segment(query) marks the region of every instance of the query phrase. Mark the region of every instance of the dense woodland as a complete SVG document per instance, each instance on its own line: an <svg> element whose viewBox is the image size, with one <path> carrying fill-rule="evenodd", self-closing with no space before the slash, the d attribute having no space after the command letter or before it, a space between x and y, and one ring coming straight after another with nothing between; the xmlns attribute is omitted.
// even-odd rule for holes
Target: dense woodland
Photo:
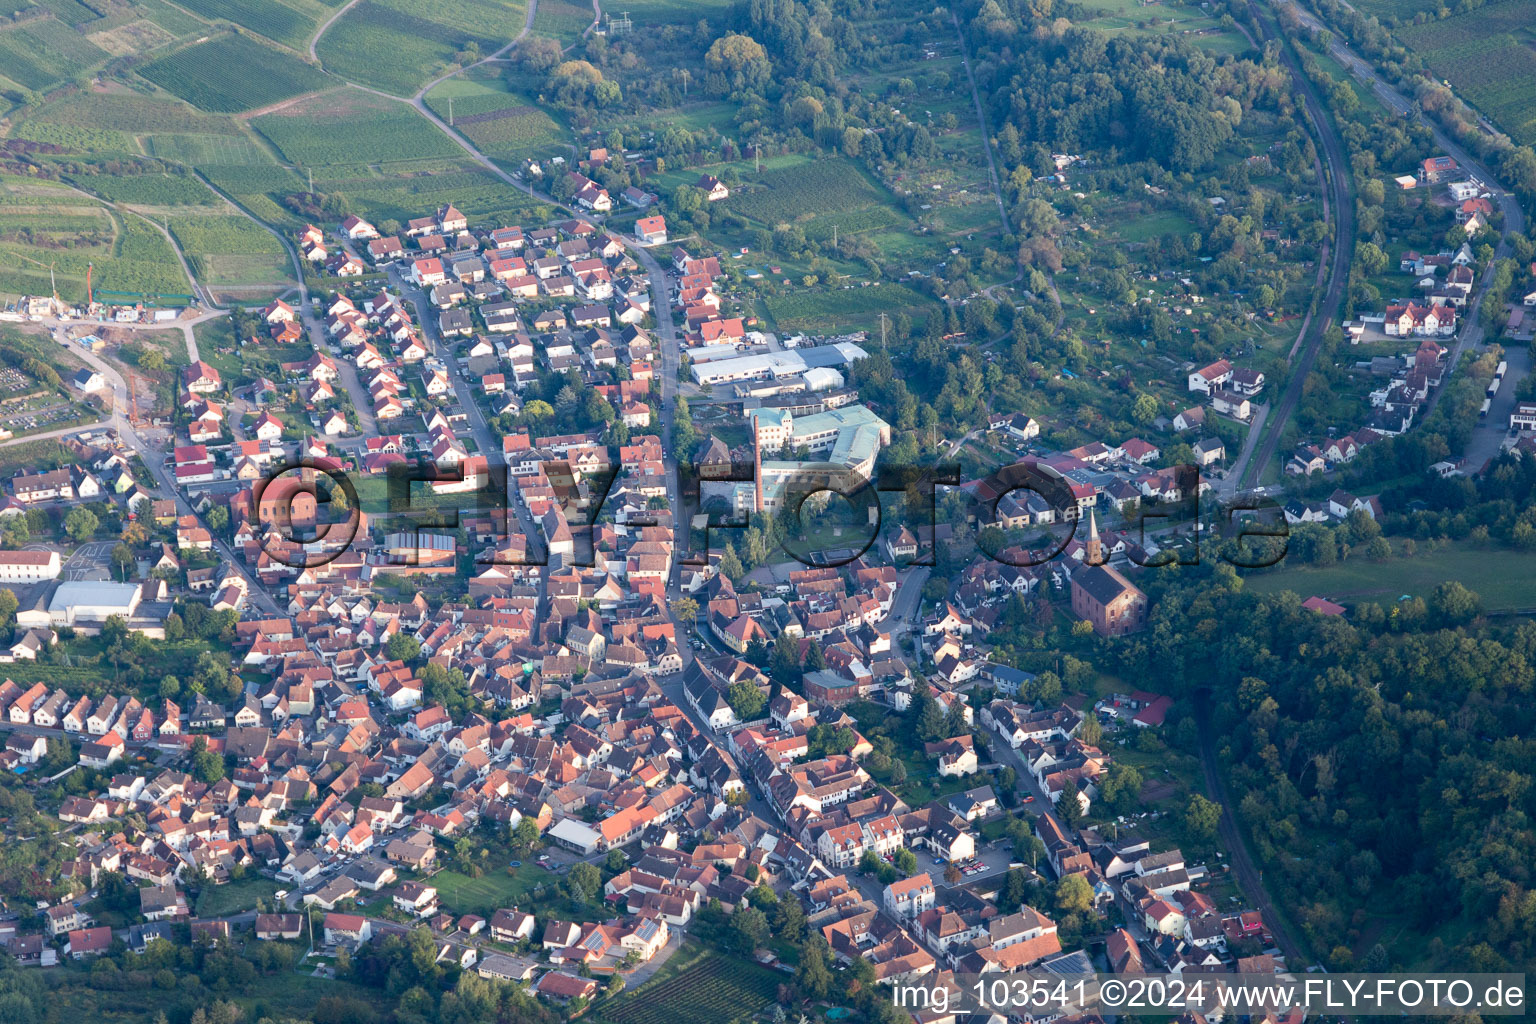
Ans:
<svg viewBox="0 0 1536 1024"><path fill-rule="evenodd" d="M1535 724L1530 697L1536 682L1536 626L1524 618L1486 616L1474 591L1454 581L1441 584L1429 598L1356 605L1347 619L1302 610L1296 594L1264 597L1245 592L1238 572L1209 559L1204 567L1159 571L1148 579L1155 606L1149 629L1118 647L1119 668L1145 685L1184 696L1172 736L1188 750L1197 748L1196 694L1209 688L1213 736L1222 761L1230 766L1238 817L1266 868L1265 886L1334 969L1431 968L1526 969L1536 937L1536 900L1531 817L1536 807L1530 772ZM1480 536L1492 566L1505 539L1529 548L1536 511L1536 468L1530 460L1504 459L1481 481L1453 480L1420 491L1430 507L1386 522L1392 540ZM1354 521L1331 530L1335 547L1369 544ZM1383 951L1367 940L1361 961L1349 950L1380 931Z"/></svg>

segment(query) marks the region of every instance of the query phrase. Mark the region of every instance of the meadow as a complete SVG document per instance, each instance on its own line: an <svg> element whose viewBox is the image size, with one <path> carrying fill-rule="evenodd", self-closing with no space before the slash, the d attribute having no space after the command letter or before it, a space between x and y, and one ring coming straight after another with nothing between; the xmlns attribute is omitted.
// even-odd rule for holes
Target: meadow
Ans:
<svg viewBox="0 0 1536 1024"><path fill-rule="evenodd" d="M880 312L892 315L903 311L919 321L936 306L934 301L904 285L893 283L881 283L863 287L829 290L796 289L791 294L766 296L762 301L780 330L819 333L864 329L878 331Z"/></svg>
<svg viewBox="0 0 1536 1024"><path fill-rule="evenodd" d="M153 21L142 18L115 25L116 18L101 20L113 27L102 27L86 34L89 41L113 57L128 56L152 51L175 41L174 35Z"/></svg>
<svg viewBox="0 0 1536 1024"><path fill-rule="evenodd" d="M150 154L158 158L194 166L217 165L271 164L273 158L251 138L241 135L187 134L156 134L145 139Z"/></svg>
<svg viewBox="0 0 1536 1024"><path fill-rule="evenodd" d="M1437 585L1447 580L1457 580L1481 595L1486 610L1528 609L1534 606L1530 581L1536 573L1536 553L1477 548L1467 544L1455 544L1375 563L1355 556L1343 563L1325 567L1289 566L1244 574L1244 588L1264 595L1290 590L1304 597L1318 595L1340 602L1373 601L1389 606L1402 594L1427 598ZM1400 551L1401 541L1393 540L1394 551Z"/></svg>
<svg viewBox="0 0 1536 1024"><path fill-rule="evenodd" d="M237 881L232 881L222 885L205 885L198 895L195 906L196 915L203 918L219 917L256 909L258 900L270 900L279 887L272 880L252 875Z"/></svg>
<svg viewBox="0 0 1536 1024"><path fill-rule="evenodd" d="M440 902L460 914L473 913L489 919L497 909L530 904L532 890L541 885L549 892L555 892L560 880L554 873L531 864L514 869L506 867L491 868L476 879L450 868L433 874L428 883L438 888Z"/></svg>
<svg viewBox="0 0 1536 1024"><path fill-rule="evenodd" d="M138 69L139 75L205 111L236 112L263 107L294 96L327 88L333 81L316 68L283 51L257 42L247 36L231 35L201 43L162 57Z"/></svg>

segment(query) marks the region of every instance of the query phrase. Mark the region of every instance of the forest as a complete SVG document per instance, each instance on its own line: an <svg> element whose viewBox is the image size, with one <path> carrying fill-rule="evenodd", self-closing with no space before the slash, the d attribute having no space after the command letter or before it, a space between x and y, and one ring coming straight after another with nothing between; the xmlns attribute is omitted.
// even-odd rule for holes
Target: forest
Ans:
<svg viewBox="0 0 1536 1024"><path fill-rule="evenodd" d="M1531 818L1536 806L1531 774L1536 716L1530 697L1536 682L1536 623L1483 613L1476 591L1456 581L1443 582L1428 598L1353 605L1347 618L1304 610L1293 592L1265 597L1246 592L1238 572L1209 558L1206 565L1151 573L1146 584L1155 608L1148 629L1115 649L1122 675L1181 698L1170 735L1187 750L1209 741L1230 773L1237 817L1266 868L1265 885L1332 969L1526 969L1536 934L1536 858ZM1429 507L1387 520L1388 534L1424 537L1479 531L1492 570L1503 538L1531 543L1536 464L1506 457L1477 483L1461 479L1421 491ZM1202 739L1194 709L1204 699L1212 709L1209 737ZM1358 524L1346 524L1338 542L1347 544Z"/></svg>

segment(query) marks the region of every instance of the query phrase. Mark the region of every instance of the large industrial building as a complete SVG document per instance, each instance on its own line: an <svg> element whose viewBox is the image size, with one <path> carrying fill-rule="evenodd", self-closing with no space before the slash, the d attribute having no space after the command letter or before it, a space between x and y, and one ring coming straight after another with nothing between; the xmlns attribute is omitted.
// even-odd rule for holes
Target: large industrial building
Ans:
<svg viewBox="0 0 1536 1024"><path fill-rule="evenodd" d="M858 346L849 342L839 342L833 344L790 351L777 351L724 358L709 358L717 353L721 346L710 346L697 350L689 350L694 380L702 387L766 378L776 379L804 374L809 370L828 369L849 364L867 357L868 353Z"/></svg>
<svg viewBox="0 0 1536 1024"><path fill-rule="evenodd" d="M15 623L22 629L72 628L86 634L97 633L112 616L121 617L132 631L141 632L152 638L163 638L165 622L173 607L166 598L167 590L164 581L154 580L141 583L122 583L98 581L69 581L59 584L50 597L33 608L18 612Z"/></svg>

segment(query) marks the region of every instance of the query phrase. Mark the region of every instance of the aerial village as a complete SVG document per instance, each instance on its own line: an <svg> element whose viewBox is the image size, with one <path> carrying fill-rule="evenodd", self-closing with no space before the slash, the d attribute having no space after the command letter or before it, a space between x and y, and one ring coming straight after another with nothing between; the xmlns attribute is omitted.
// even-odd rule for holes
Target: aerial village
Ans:
<svg viewBox="0 0 1536 1024"><path fill-rule="evenodd" d="M23 966L142 954L154 944L286 942L327 964L390 935L426 930L441 963L518 985L569 1011L597 998L603 977L654 969L705 923L791 901L838 962L866 961L882 984L959 973L1281 970L1259 912L1209 890L1224 867L1196 863L1122 814L1111 829L1082 825L1115 763L1098 738L1161 731L1173 701L1155 693L1071 694L995 659L989 637L1016 596L1056 597L1092 632L1113 637L1145 627L1149 602L1133 578L1156 544L1110 527L1140 503L1183 501L1208 484L1149 467L1158 450L1136 438L1059 453L1038 449L1039 423L1021 414L993 418L990 429L1071 492L1064 508L981 481L969 487L1007 533L1067 521L1078 527L1058 560L1025 568L979 555L936 596L923 587L946 526L893 528L857 557L824 566L784 560L730 572L721 551L681 543L679 460L705 500L751 516L781 508L788 485L807 467L868 477L891 428L848 387L841 368L865 356L856 339L779 341L719 292L719 257L668 247L662 217L643 218L630 240L575 220L536 230L475 227L450 205L386 239L360 218L305 233L306 256L338 279L308 306L272 302L247 346L312 339L313 357L283 366L285 380L231 380L200 359L180 373L176 434L166 452L112 430L73 439L75 465L12 479L0 522L105 502L140 529L127 562L67 541L0 553L0 582L18 597L7 660L18 678L85 638L129 646L197 634L213 644L193 686L0 683L0 729L12 785L32 789L70 851L58 877L9 903L0 938ZM672 396L685 385L696 402L739 409L748 441L733 446L702 430L688 452L670 451ZM1192 373L1189 388L1213 401L1182 414L1189 427L1264 387L1262 377L1220 364ZM549 379L570 380L584 429L500 428L549 395ZM269 880L256 912L216 913L207 893ZM455 881L473 869L505 883L506 902L490 906ZM424 524L415 513L490 490L498 500L466 503L451 524ZM1092 944L1079 924L1065 942L1054 917L1070 890L1072 913L1100 924ZM376 501L384 481L411 472L421 502ZM342 498L325 480L343 475L365 495ZM262 397L296 389L300 402L278 409ZM1213 466L1225 458L1219 442L1199 449ZM348 287L368 267L386 279Z"/></svg>

